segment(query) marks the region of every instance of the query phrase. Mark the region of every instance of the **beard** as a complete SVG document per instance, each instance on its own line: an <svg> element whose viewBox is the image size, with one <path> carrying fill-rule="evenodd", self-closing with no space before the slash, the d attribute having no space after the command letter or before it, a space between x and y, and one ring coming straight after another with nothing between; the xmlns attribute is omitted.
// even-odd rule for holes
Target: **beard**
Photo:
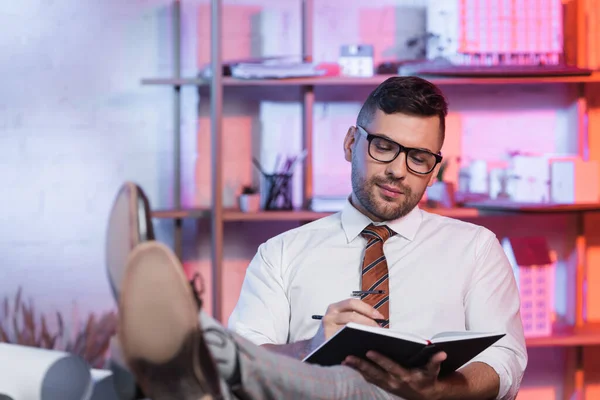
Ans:
<svg viewBox="0 0 600 400"><path fill-rule="evenodd" d="M415 208L421 199L425 189L420 193L413 193L412 189L402 184L401 179L390 177L385 178L377 177L373 177L367 180L359 174L359 169L352 161L352 186L353 192L360 203L371 215L382 221L388 221L397 219L403 217ZM377 193L378 190L377 185L387 185L401 190L403 194L400 198L389 198Z"/></svg>

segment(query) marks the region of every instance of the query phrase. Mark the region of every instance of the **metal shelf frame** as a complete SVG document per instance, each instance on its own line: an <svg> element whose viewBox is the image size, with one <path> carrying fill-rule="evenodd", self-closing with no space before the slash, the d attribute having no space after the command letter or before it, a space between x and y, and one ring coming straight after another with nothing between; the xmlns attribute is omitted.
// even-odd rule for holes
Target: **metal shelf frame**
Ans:
<svg viewBox="0 0 600 400"><path fill-rule="evenodd" d="M315 86L347 86L370 85L374 87L389 76L382 75L370 78L330 77L305 78L278 80L242 80L222 76L222 48L223 0L210 0L210 63L212 73L210 79L188 78L181 77L181 0L172 0L173 76L166 78L148 78L141 81L142 85L156 85L171 86L173 93L173 209L152 211L155 218L173 219L174 225L174 251L181 260L183 251L183 220L188 219L210 218L211 229L212 315L218 320L222 320L224 299L223 262L224 229L227 222L240 221L251 223L255 221L310 221L328 214L306 210L313 193L313 106L315 102ZM302 210L274 213L259 213L250 214L223 208L223 107L225 90L235 90L240 87L272 87L293 85L301 88L303 144L308 153L303 167L303 199ZM183 209L181 201L181 90L183 86L205 87L210 91L211 189L211 207L204 209ZM585 346L600 344L600 327L589 327L583 318L583 288L585 277L585 237L581 234L577 240L578 253L575 327L547 338L533 338L528 341L528 347L566 346L569 350L568 367L565 376L565 399L583 391L584 384L582 358ZM593 93L591 88L600 88L600 71L588 76L561 76L472 78L468 77L428 77L431 81L439 85L496 85L567 84L577 86L577 102L578 124L576 133L579 145L579 152L586 160L589 155L588 99ZM586 63L585 22L586 14L584 0L573 0L565 3L568 21L565 25L565 35L571 38L564 44L570 60L584 68ZM313 60L313 36L314 0L299 0L301 8L302 50L306 60ZM494 213L490 205L471 204L466 207L440 212L458 218L476 218L480 215ZM594 212L598 208L591 204L587 210L527 210L503 209L507 213L532 212ZM600 0L592 0L595 4L600 5Z"/></svg>

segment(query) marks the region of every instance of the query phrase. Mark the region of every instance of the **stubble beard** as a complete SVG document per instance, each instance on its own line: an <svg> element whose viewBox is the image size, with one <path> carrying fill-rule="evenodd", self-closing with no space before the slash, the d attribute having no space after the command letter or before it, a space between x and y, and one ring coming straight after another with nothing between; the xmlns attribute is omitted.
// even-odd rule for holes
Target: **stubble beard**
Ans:
<svg viewBox="0 0 600 400"><path fill-rule="evenodd" d="M388 221L397 219L405 216L416 207L424 193L413 193L409 187L402 185L401 180L392 177L384 178L374 177L368 180L364 179L359 173L359 168L356 167L353 160L351 179L353 192L363 208L373 216L382 221ZM378 191L377 184L382 185L388 185L402 190L403 194L403 198L399 199L386 199L376 192Z"/></svg>

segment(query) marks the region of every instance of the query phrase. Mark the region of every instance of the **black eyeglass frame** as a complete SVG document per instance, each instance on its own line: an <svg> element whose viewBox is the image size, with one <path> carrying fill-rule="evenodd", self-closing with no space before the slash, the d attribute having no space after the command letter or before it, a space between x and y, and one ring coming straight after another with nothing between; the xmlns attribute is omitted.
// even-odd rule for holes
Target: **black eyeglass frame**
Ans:
<svg viewBox="0 0 600 400"><path fill-rule="evenodd" d="M408 169L415 174L424 175L430 174L435 168L443 159L441 153L437 154L424 149L407 147L400 144L386 137L379 135L369 133L366 129L359 125L355 126L359 132L365 137L368 142L368 153L370 157L379 162L386 163L390 163L394 161L403 151L406 155L405 162ZM420 172L416 171L409 166L408 161L408 153L412 150L422 152L430 154L434 156L436 161L432 167L428 172ZM387 161L383 161L378 159L371 154L371 143L375 138L386 141L395 145L399 148L398 149L395 155L391 160Z"/></svg>

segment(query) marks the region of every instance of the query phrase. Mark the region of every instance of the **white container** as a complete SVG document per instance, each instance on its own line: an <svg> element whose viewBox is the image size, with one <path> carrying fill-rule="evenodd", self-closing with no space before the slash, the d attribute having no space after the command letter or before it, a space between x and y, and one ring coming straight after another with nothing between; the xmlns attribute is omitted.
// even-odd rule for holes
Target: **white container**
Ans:
<svg viewBox="0 0 600 400"><path fill-rule="evenodd" d="M488 165L487 161L483 160L473 160L469 166L469 193L488 194L489 191L488 186L489 181L488 170Z"/></svg>
<svg viewBox="0 0 600 400"><path fill-rule="evenodd" d="M599 185L600 175L600 169L597 161L584 161L576 156L571 158L556 158L550 160L550 182L551 200L556 203L570 204L581 203L596 203L600 200Z"/></svg>
<svg viewBox="0 0 600 400"><path fill-rule="evenodd" d="M341 75L345 76L368 77L372 77L374 74L374 57L373 59L374 51L372 45L343 45L341 48L340 54L338 61L341 71Z"/></svg>
<svg viewBox="0 0 600 400"><path fill-rule="evenodd" d="M256 193L257 194L241 194L239 197L239 207L242 212L252 213L253 212L257 212L261 209L260 205L261 199L260 194Z"/></svg>
<svg viewBox="0 0 600 400"><path fill-rule="evenodd" d="M550 155L517 155L511 158L509 171L510 177L509 193L512 200L518 202L544 203L550 201L550 192L549 188L550 176L548 164Z"/></svg>

